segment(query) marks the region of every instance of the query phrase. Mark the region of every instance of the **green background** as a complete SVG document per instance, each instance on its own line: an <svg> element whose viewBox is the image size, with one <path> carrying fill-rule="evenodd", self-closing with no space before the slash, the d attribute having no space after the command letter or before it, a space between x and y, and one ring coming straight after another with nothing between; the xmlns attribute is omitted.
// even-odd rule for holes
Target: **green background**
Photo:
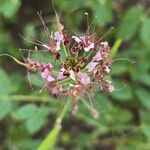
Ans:
<svg viewBox="0 0 150 150"><path fill-rule="evenodd" d="M62 23L69 32L78 33L86 32L86 19L85 12L89 12L89 22L95 20L97 33L100 36L104 35L112 25L116 29L103 39L107 40L112 47L117 40L122 40L122 43L117 52L116 58L127 58L136 62L124 61L115 61L112 68L112 80L117 90L110 95L106 95L99 92L95 93L95 106L100 114L99 120L94 120L89 112L81 102L79 109L75 116L71 115L69 110L62 123L62 130L58 136L55 149L58 150L96 150L150 150L150 71L150 17L149 0L56 0L55 5ZM10 59L5 57L0 57L0 150L35 150L53 127L55 121L57 117L64 105L66 101L56 100L50 97L46 92L39 94L39 89L42 84L38 77L32 74L30 76L31 83L35 88L31 90L27 78L26 69L18 65ZM0 0L0 54L8 53L21 60L23 58L18 48L32 48L35 46L19 37L19 33L25 37L34 36L44 40L44 34L37 12L43 11L43 17L50 30L54 30L55 24L55 15L53 10L51 1L47 0Z"/></svg>

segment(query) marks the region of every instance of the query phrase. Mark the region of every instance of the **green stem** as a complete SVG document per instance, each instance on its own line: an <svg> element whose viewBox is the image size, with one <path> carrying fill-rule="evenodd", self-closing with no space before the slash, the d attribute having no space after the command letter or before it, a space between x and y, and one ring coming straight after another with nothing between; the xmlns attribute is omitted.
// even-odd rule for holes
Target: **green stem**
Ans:
<svg viewBox="0 0 150 150"><path fill-rule="evenodd" d="M54 148L55 142L56 144L57 137L61 129L61 124L62 120L66 114L68 109L69 109L69 108L71 104L71 100L67 100L67 101L62 111L56 120L55 124L53 128L49 133L42 143L41 144L37 149L38 150L53 150Z"/></svg>
<svg viewBox="0 0 150 150"><path fill-rule="evenodd" d="M45 102L56 102L54 100L49 97L45 97L44 95L44 97L40 96L34 96L20 95L9 95L11 96L7 95L0 95L0 101L4 100L7 101L31 101L40 102L38 101Z"/></svg>
<svg viewBox="0 0 150 150"><path fill-rule="evenodd" d="M66 48L64 44L63 43L63 47L66 57L68 57L68 53Z"/></svg>

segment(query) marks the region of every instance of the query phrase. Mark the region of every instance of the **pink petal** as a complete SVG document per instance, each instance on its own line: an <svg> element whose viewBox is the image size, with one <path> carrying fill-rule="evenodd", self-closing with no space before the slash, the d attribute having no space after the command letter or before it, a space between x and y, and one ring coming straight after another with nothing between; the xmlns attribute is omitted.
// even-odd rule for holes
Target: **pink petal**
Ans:
<svg viewBox="0 0 150 150"><path fill-rule="evenodd" d="M63 39L63 34L62 34L58 31L57 30L54 34L54 39L57 41L61 42Z"/></svg>
<svg viewBox="0 0 150 150"><path fill-rule="evenodd" d="M41 74L42 78L46 79L45 78L47 77L43 71Z"/></svg>
<svg viewBox="0 0 150 150"><path fill-rule="evenodd" d="M79 77L82 84L84 85L88 85L90 82L90 78L86 73L78 72L78 77Z"/></svg>
<svg viewBox="0 0 150 150"><path fill-rule="evenodd" d="M93 58L93 61L99 61L103 59L99 50Z"/></svg>
<svg viewBox="0 0 150 150"><path fill-rule="evenodd" d="M89 43L91 44L87 47L84 47L84 49L87 53L90 49L94 48L94 43Z"/></svg>
<svg viewBox="0 0 150 150"><path fill-rule="evenodd" d="M65 70L66 72L66 70L63 66L63 69L62 67L57 77L58 80L62 80L62 79L66 78L63 74Z"/></svg>
<svg viewBox="0 0 150 150"><path fill-rule="evenodd" d="M90 73L94 68L95 68L98 63L99 62L91 62L87 65L86 69L87 68Z"/></svg>
<svg viewBox="0 0 150 150"><path fill-rule="evenodd" d="M110 70L108 66L107 67L106 65L104 70L108 73L110 73Z"/></svg>
<svg viewBox="0 0 150 150"><path fill-rule="evenodd" d="M41 78L46 78L49 74L50 73L49 69L45 68L41 75L43 77Z"/></svg>
<svg viewBox="0 0 150 150"><path fill-rule="evenodd" d="M78 43L82 41L79 37L75 36L72 36L73 40L74 38L77 43Z"/></svg>
<svg viewBox="0 0 150 150"><path fill-rule="evenodd" d="M43 47L49 50L50 50L50 47L47 45L45 44L41 46L43 46Z"/></svg>
<svg viewBox="0 0 150 150"><path fill-rule="evenodd" d="M90 82L90 77L85 77L87 78L81 78L81 83L84 85L88 85Z"/></svg>
<svg viewBox="0 0 150 150"><path fill-rule="evenodd" d="M62 79L66 78L63 74L63 72L59 72L58 76L57 77L58 80L62 80Z"/></svg>
<svg viewBox="0 0 150 150"><path fill-rule="evenodd" d="M47 81L51 82L56 80L50 75L48 75L47 80Z"/></svg>
<svg viewBox="0 0 150 150"><path fill-rule="evenodd" d="M56 51L59 51L60 49L60 42L57 42L56 45Z"/></svg>
<svg viewBox="0 0 150 150"><path fill-rule="evenodd" d="M75 74L73 70L70 70L69 72L70 74L70 78L75 81L76 81Z"/></svg>

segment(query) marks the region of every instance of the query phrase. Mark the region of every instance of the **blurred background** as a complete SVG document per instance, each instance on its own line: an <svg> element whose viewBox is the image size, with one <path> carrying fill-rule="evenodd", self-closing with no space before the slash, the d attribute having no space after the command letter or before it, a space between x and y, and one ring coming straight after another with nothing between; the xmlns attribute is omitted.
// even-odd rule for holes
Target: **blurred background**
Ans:
<svg viewBox="0 0 150 150"><path fill-rule="evenodd" d="M99 92L95 93L96 103L93 105L98 109L100 116L98 120L93 119L89 111L85 108L83 104L79 104L79 110L75 116L71 116L69 111L62 124L62 130L58 137L55 150L150 150L150 59L150 0L56 0L55 5L62 23L69 32L80 33L86 31L86 17L84 13L88 11L90 23L95 20L96 24L97 34L103 35L113 26L115 30L105 37L104 40L107 40L112 48L116 41L123 41L117 53L116 58L128 58L136 62L134 64L129 61L115 61L112 70L112 78L117 90L109 96ZM31 90L27 77L27 73L26 69L20 66L7 57L0 57L0 150L35 150L52 128L57 117L64 104L64 101L59 101L52 98L45 92L41 94L38 93L41 85L41 80L31 73L30 77L31 83L35 88ZM55 16L51 1L47 0L0 0L0 54L5 53L11 54L22 61L22 55L18 48L34 48L34 45L22 39L19 35L20 34L27 38L31 35L40 39L44 39L44 31L41 22L37 15L37 12L43 11L43 18L51 31L55 28Z"/></svg>

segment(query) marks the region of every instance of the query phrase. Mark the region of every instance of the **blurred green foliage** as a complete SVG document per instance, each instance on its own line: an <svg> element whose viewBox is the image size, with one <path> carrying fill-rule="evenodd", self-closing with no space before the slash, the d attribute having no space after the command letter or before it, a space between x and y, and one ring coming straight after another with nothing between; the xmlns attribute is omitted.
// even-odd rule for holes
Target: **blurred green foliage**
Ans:
<svg viewBox="0 0 150 150"><path fill-rule="evenodd" d="M88 11L90 22L96 20L97 32L101 37L112 25L115 29L112 34L107 35L104 40L108 40L111 46L117 41L121 40L122 44L115 58L127 58L132 59L135 63L128 61L115 60L112 70L113 79L116 91L109 96L99 92L94 94L96 101L94 105L100 113L100 119L94 120L88 110L80 103L79 110L75 116L70 116L69 112L62 125L62 130L57 140L56 149L60 150L67 149L75 149L79 150L86 149L133 150L150 150L150 121L149 117L150 109L150 23L148 4L147 0L85 0L57 0L55 5L60 15L60 18L66 29L75 33L80 33L86 30L86 18L84 13ZM30 90L25 69L18 66L8 58L0 57L0 145L0 149L5 150L15 149L18 150L35 150L51 129L57 116L64 104L64 101L53 100L46 92L39 94L38 86L42 84L38 77L32 74L28 77L33 86L35 86L34 90ZM42 10L45 21L48 22L49 28L53 29L54 25L53 21L55 17L52 7L51 2L47 0L43 1L38 0L36 1L32 0L28 1L24 0L0 0L0 53L9 53L16 57L21 59L21 53L17 50L20 48L32 48L35 46L25 41L18 36L19 33L26 37L32 35L44 39L44 33L38 18L36 18L36 12ZM39 58L36 53L36 59L43 59L45 57ZM48 59L52 59L50 55ZM44 97L49 97L48 99Z"/></svg>

